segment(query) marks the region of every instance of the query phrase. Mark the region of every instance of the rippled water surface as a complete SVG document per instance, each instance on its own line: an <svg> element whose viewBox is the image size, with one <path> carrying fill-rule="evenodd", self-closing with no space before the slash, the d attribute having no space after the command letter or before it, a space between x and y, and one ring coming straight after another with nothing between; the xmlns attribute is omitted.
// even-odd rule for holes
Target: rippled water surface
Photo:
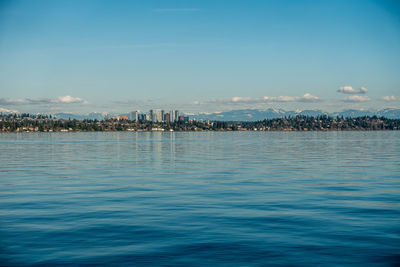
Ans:
<svg viewBox="0 0 400 267"><path fill-rule="evenodd" d="M400 265L400 132L272 132L92 133L40 133L0 134L0 259L2 265L77 265L94 264L121 265L240 266L325 264L330 265Z"/></svg>

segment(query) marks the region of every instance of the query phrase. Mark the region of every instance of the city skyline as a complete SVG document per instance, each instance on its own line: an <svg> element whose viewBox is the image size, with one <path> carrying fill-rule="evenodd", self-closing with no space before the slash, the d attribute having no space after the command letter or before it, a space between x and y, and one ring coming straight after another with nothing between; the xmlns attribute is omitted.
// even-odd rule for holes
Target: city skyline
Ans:
<svg viewBox="0 0 400 267"><path fill-rule="evenodd" d="M212 112L251 108L256 109L280 108L288 110L305 109L320 109L326 111L338 111L351 108L364 109L400 108L400 81L398 77L400 66L400 5L395 1L246 1L115 1L65 1L1 1L0 7L0 111L47 113L67 112L80 114L93 112L124 113L134 110L165 109L178 109L188 113Z"/></svg>

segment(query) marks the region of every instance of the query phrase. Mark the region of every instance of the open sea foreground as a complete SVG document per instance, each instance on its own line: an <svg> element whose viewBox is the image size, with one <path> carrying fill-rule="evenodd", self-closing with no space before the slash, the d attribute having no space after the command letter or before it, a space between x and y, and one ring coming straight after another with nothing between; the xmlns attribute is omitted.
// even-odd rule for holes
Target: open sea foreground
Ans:
<svg viewBox="0 0 400 267"><path fill-rule="evenodd" d="M104 265L125 266L253 266L284 265L299 266L320 265L335 266L339 265L400 266L400 131L386 131L350 132L130 132L56 133L0 133L0 266Z"/></svg>

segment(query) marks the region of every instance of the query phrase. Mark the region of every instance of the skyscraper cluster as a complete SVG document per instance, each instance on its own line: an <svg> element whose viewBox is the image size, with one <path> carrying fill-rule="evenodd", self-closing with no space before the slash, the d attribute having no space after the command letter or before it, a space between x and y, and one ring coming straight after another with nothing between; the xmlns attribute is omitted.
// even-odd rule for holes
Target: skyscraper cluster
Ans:
<svg viewBox="0 0 400 267"><path fill-rule="evenodd" d="M181 121L188 121L188 117L180 114L178 110L173 110L166 112L164 110L160 109L153 109L146 113L140 113L138 110L130 112L129 117L130 120L135 121L143 121L160 122L164 122L169 123Z"/></svg>

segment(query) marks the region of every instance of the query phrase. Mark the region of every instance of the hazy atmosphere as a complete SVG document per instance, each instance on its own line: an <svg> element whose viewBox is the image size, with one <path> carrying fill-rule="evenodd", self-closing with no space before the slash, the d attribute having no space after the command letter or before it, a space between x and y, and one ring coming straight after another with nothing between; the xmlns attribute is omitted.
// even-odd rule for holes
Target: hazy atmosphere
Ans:
<svg viewBox="0 0 400 267"><path fill-rule="evenodd" d="M3 1L0 6L0 111L37 112L44 113L67 112L79 113L98 112L125 112L155 108L178 109L188 113L210 112L250 108L255 109L279 108L288 109L320 109L332 112L348 108L365 109L400 108L400 4L396 1L195 1Z"/></svg>

